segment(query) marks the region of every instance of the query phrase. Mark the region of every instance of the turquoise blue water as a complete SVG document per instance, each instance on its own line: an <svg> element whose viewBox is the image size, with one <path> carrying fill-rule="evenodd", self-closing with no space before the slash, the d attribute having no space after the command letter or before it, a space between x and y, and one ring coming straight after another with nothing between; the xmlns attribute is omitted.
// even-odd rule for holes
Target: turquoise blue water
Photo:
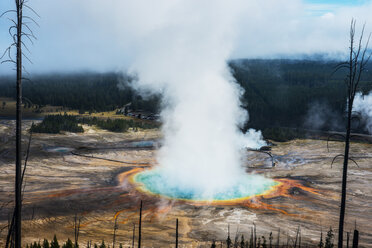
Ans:
<svg viewBox="0 0 372 248"><path fill-rule="evenodd" d="M134 179L137 182L142 184L146 190L152 193L170 198L201 201L226 200L232 200L261 194L270 189L278 183L273 180L257 175L252 175L248 174L240 177L229 187L225 188L221 191L207 194L193 187L188 188L180 185L171 183L165 175L161 173L161 170L154 169L142 172L136 175Z"/></svg>

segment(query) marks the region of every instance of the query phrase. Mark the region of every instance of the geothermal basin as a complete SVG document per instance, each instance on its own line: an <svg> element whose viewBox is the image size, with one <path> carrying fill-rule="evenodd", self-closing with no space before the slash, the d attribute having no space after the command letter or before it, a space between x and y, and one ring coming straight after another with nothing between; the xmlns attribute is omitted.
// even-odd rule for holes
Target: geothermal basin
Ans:
<svg viewBox="0 0 372 248"><path fill-rule="evenodd" d="M84 125L86 132L79 134L34 134L31 145L31 155L29 159L25 176L27 181L23 205L23 228L24 242L30 243L45 238L51 240L55 233L60 241L74 238L73 222L76 215L81 219L79 242L83 245L92 240L92 244L112 241L115 220L117 221L116 240L125 247L131 246L133 223L138 224L140 200L143 200L142 237L144 247L174 247L175 220L179 218L179 247L211 247L211 240L226 241L229 224L231 235L248 238L252 227L256 226L258 235L269 236L270 231L276 239L280 227L280 243L287 242L287 238L294 238L300 225L303 244L314 245L318 244L321 230L325 233L330 227L337 228L339 211L342 169L338 160L331 169L332 158L343 150L343 142L330 142L328 153L326 140L295 140L288 142L276 142L271 151L274 157L276 166L272 168L270 159L264 154L246 151L243 163L246 173L229 190L205 197L197 192L174 186L171 181L162 182L173 190L161 188L158 184L164 176L159 170L156 158L157 148L140 147L132 148L131 143L161 139L159 131L133 132L119 134L98 130ZM347 231L353 230L356 221L360 234L360 244L364 247L372 247L372 189L370 185L372 174L370 163L372 156L372 144L352 143L351 151L358 160L359 167L350 165L348 180L347 211L345 226ZM6 226L13 209L12 203L13 195L14 153L13 143L14 137L14 123L9 121L9 125L0 126L0 166L3 173L0 176L0 202L4 203L0 212L0 227ZM75 153L47 151L44 147L67 147L73 149ZM27 131L32 121L26 121L24 127L24 142L27 143ZM7 233L4 231L0 233L0 246L4 245ZM256 183L257 179L264 179L262 185L254 185L254 190L250 191L250 183ZM231 193L232 189L241 186L237 193Z"/></svg>
<svg viewBox="0 0 372 248"><path fill-rule="evenodd" d="M272 189L280 183L259 175L249 174L244 175L237 178L232 185L216 192L201 192L198 188L185 186L169 179L169 176L160 168L153 168L155 169L148 170L138 173L133 176L133 181L137 183L141 191L171 199L198 201L225 201L242 199L264 194Z"/></svg>

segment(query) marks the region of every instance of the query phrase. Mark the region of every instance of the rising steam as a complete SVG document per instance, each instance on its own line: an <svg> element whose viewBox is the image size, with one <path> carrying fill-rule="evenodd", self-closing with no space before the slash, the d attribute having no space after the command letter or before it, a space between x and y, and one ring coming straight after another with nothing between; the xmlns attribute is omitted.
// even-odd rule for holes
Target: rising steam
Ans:
<svg viewBox="0 0 372 248"><path fill-rule="evenodd" d="M235 33L235 24L244 5L244 1L236 0L227 2L222 0L213 1L199 0L178 0L166 2L165 6L156 6L160 13L154 20L154 25L147 29L142 35L142 42L138 44L141 52L132 67L132 73L136 73L139 79L137 87L155 92L161 92L164 96L162 113L164 143L158 154L158 161L164 177L169 185L177 185L182 188L194 190L210 195L232 185L245 174L242 166L242 147L258 148L265 145L260 132L251 129L244 135L239 128L246 122L248 117L246 111L242 109L240 99L243 92L232 77L226 62L232 49Z"/></svg>
<svg viewBox="0 0 372 248"><path fill-rule="evenodd" d="M360 92L355 95L355 97L353 105L353 111L359 112L361 116L364 121L365 127L369 134L372 134L372 92L371 92L367 95L363 95Z"/></svg>

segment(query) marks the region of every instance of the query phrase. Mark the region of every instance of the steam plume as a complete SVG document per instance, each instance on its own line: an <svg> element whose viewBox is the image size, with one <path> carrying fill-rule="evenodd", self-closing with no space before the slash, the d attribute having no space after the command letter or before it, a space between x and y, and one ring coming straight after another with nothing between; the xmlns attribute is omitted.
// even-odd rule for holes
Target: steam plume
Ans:
<svg viewBox="0 0 372 248"><path fill-rule="evenodd" d="M355 95L354 103L353 104L353 110L359 112L365 123L365 129L369 132L367 133L372 134L372 92L371 92L367 95L363 96L360 92Z"/></svg>
<svg viewBox="0 0 372 248"><path fill-rule="evenodd" d="M191 189L197 189L206 194L211 194L231 185L244 174L241 151L244 146L258 148L265 144L260 133L254 130L250 130L244 136L238 127L243 125L248 118L247 114L241 107L240 98L243 92L231 75L226 62L232 49L235 33L235 24L245 2L241 0L235 0L227 2L222 0L211 1L201 0L176 0L170 4L158 7L162 14L160 20L153 20L156 24L143 35L143 43L139 44L141 52L132 67L132 71L139 74L138 87L162 92L164 96L163 107L161 114L163 122L164 143L158 155L158 161L163 172L168 175L169 183Z"/></svg>

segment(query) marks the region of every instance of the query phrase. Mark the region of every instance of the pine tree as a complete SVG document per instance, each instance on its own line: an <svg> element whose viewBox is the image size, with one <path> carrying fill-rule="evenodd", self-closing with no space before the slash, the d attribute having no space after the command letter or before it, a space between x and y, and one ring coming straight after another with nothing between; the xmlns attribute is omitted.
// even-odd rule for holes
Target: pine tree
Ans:
<svg viewBox="0 0 372 248"><path fill-rule="evenodd" d="M259 236L258 241L257 247L260 247L261 243L261 238Z"/></svg>
<svg viewBox="0 0 372 248"><path fill-rule="evenodd" d="M54 235L54 237L51 243L50 244L50 248L60 248L56 235Z"/></svg>
<svg viewBox="0 0 372 248"><path fill-rule="evenodd" d="M106 244L105 246L104 240L102 240L102 243L99 248L106 248Z"/></svg>
<svg viewBox="0 0 372 248"><path fill-rule="evenodd" d="M62 248L74 248L74 246L71 240L68 238L68 239L64 245L63 244Z"/></svg>
<svg viewBox="0 0 372 248"><path fill-rule="evenodd" d="M266 241L265 237L263 235L262 237L263 242L262 246L263 248L267 248Z"/></svg>
<svg viewBox="0 0 372 248"><path fill-rule="evenodd" d="M46 248L50 248L49 243L47 239L44 239L43 244L43 246L41 247Z"/></svg>
<svg viewBox="0 0 372 248"><path fill-rule="evenodd" d="M334 247L333 240L334 235L333 232L332 228L330 226L330 230L327 233L326 241L325 246L325 248L332 248Z"/></svg>
<svg viewBox="0 0 372 248"><path fill-rule="evenodd" d="M319 248L323 248L324 245L323 240L323 234L321 230L321 232L320 241L318 246Z"/></svg>
<svg viewBox="0 0 372 248"><path fill-rule="evenodd" d="M244 248L245 244L244 235L242 235L241 238L240 247L243 248Z"/></svg>
<svg viewBox="0 0 372 248"><path fill-rule="evenodd" d="M228 236L226 242L228 248L230 248L232 243L232 242L229 235Z"/></svg>
<svg viewBox="0 0 372 248"><path fill-rule="evenodd" d="M214 239L211 246L211 248L216 248L216 244Z"/></svg>
<svg viewBox="0 0 372 248"><path fill-rule="evenodd" d="M272 248L272 243L273 237L272 232L270 232L269 239L269 248Z"/></svg>

